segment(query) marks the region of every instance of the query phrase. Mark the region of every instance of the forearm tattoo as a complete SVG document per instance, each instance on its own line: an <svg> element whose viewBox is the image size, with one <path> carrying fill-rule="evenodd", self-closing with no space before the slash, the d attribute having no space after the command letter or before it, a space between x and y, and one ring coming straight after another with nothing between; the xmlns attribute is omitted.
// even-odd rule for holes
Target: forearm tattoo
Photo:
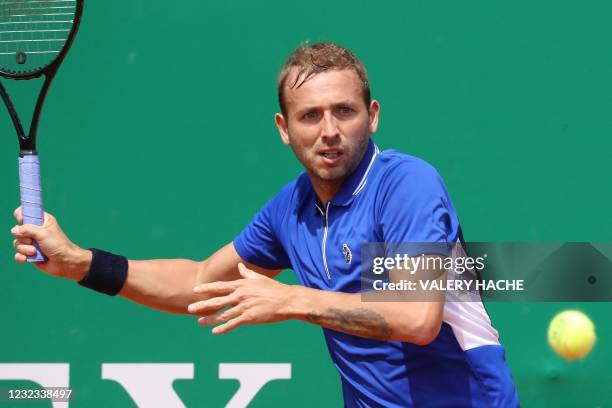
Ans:
<svg viewBox="0 0 612 408"><path fill-rule="evenodd" d="M308 320L313 323L331 329L363 337L386 341L391 337L391 329L384 317L372 310L364 308L359 308L350 310L346 310L334 308L328 308L322 313L309 312L307 315Z"/></svg>

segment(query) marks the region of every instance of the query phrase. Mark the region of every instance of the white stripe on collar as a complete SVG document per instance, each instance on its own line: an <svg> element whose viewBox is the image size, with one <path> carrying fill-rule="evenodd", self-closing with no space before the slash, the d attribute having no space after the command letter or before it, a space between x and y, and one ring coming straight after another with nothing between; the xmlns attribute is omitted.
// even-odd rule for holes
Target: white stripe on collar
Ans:
<svg viewBox="0 0 612 408"><path fill-rule="evenodd" d="M380 152L378 146L374 145L375 149L369 164L360 182L352 194L353 195L357 195L365 186L367 181L367 177L376 157Z"/></svg>
<svg viewBox="0 0 612 408"><path fill-rule="evenodd" d="M315 202L315 207L317 208L321 215L324 215L324 212L320 206L316 203Z"/></svg>

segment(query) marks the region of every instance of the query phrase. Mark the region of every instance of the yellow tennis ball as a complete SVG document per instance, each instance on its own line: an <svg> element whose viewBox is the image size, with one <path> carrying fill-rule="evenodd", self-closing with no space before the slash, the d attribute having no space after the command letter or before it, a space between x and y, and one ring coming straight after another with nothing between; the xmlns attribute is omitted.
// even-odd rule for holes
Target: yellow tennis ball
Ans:
<svg viewBox="0 0 612 408"><path fill-rule="evenodd" d="M548 342L552 349L558 354L567 360L576 360L585 357L592 349L596 341L596 335L594 325L587 315L577 310L568 310L559 313L554 317L550 323L548 330Z"/></svg>

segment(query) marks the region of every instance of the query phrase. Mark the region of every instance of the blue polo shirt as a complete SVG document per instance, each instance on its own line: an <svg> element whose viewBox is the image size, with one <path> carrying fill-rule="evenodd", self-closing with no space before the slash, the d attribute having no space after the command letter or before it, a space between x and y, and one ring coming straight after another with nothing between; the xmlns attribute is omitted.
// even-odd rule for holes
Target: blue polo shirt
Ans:
<svg viewBox="0 0 612 408"><path fill-rule="evenodd" d="M440 176L432 166L420 159L391 150L383 152L370 140L366 153L355 171L347 178L334 198L326 204L319 202L306 172L284 187L257 214L233 243L242 259L267 269L292 269L303 286L321 290L356 293L361 291L361 244L373 242L435 242L451 244L459 240L460 226L452 202ZM410 343L368 339L323 328L325 339L332 359L341 376L345 407L518 407L518 399L506 361L503 348L483 306L478 302L445 302L444 322L438 336L430 345L420 346Z"/></svg>

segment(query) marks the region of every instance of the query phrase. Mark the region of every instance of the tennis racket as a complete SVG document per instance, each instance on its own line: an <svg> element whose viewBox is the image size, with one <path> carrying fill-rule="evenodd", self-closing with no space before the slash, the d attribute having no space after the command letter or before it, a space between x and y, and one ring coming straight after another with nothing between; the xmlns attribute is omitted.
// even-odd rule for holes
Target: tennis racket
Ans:
<svg viewBox="0 0 612 408"><path fill-rule="evenodd" d="M13 103L0 80L0 94L7 108L16 130L20 146L19 165L20 196L24 224L43 225L42 196L39 159L36 149L36 135L40 113L52 81L71 45L78 29L83 7L83 0L0 0L0 76L6 79L17 80L28 80L38 78L44 75L44 81L38 96L27 136ZM37 243L33 242L37 250L36 255L27 257L29 262L42 262L46 260Z"/></svg>

